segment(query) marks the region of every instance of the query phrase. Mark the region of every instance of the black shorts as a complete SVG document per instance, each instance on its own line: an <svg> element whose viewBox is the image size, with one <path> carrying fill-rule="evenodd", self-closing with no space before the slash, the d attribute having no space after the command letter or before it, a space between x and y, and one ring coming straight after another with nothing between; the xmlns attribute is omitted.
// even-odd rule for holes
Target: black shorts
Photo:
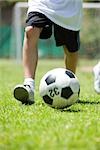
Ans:
<svg viewBox="0 0 100 150"><path fill-rule="evenodd" d="M38 12L30 12L28 15L28 17L26 21L26 26L34 26L32 27L36 26L35 27L43 28L43 29L40 35L40 39L47 39L51 37L52 33L52 27L55 27L53 28L54 30L54 34L56 45L57 46L61 46L65 45L68 49L70 52L74 52L78 51L78 50L80 46L80 40L79 31L74 31L66 29L56 24L49 19L43 14Z"/></svg>

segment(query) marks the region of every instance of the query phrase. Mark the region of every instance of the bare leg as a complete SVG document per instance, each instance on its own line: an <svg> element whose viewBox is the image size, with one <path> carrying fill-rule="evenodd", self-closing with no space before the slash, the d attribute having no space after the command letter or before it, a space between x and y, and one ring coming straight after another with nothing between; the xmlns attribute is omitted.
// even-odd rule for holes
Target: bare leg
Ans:
<svg viewBox="0 0 100 150"><path fill-rule="evenodd" d="M68 69L72 71L74 74L76 71L76 70L78 59L78 52L69 52L67 48L65 47L67 46L64 46L64 50L65 56L64 55L66 69Z"/></svg>
<svg viewBox="0 0 100 150"><path fill-rule="evenodd" d="M22 102L22 104L30 104L30 105L34 103L34 90L35 86L34 83L35 75L38 59L38 54L37 45L40 33L42 29L34 27L34 28L31 26L27 27L26 27L24 40L23 47L23 59L24 75L24 84L18 85L14 88L14 97L18 100Z"/></svg>
<svg viewBox="0 0 100 150"><path fill-rule="evenodd" d="M27 78L33 78L33 79L35 78L35 74L38 60L38 54L37 45L39 37L41 30L42 29L34 27L28 26L30 27L26 27L25 38L24 36L23 51L23 61L24 73L24 77Z"/></svg>

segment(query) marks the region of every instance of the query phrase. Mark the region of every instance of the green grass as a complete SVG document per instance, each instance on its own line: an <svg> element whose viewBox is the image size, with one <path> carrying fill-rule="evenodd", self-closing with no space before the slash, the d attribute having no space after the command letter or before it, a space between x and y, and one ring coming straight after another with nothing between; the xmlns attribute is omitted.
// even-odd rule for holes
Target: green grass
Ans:
<svg viewBox="0 0 100 150"><path fill-rule="evenodd" d="M38 89L40 80L43 75L49 70L53 68L60 67L64 66L63 60L59 60L39 60L38 66L36 74L36 86L35 99L36 103L31 106L26 106L15 100L13 96L13 88L15 85L23 82L23 70L21 65L14 62L16 61L4 60L0 60L0 150L99 150L100 148L100 95L96 94L93 88L93 76L91 71L91 67L96 63L96 61L90 60L80 60L77 71L77 76L80 82L81 88L80 97L80 101L74 105L67 109L63 110L58 110L51 108L44 104L42 100L39 95ZM86 66L89 66L90 71L88 71Z"/></svg>

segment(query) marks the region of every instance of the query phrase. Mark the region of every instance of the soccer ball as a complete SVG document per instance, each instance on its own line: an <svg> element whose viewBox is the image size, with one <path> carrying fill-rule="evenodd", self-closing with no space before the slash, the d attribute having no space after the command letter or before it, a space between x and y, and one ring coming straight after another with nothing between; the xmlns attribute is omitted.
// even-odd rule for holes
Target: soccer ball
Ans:
<svg viewBox="0 0 100 150"><path fill-rule="evenodd" d="M78 80L76 76L72 71L62 68L58 68L51 70L46 73L42 78L40 82L39 91L40 95L46 104L54 108L60 108L58 109L65 108L66 108L72 105L76 102L78 101L80 90L80 85Z"/></svg>

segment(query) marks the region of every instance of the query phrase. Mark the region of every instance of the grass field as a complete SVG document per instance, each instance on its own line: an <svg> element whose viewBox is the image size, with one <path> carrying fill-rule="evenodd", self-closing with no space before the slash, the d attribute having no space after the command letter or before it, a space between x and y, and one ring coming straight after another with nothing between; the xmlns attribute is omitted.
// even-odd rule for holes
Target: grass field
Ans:
<svg viewBox="0 0 100 150"><path fill-rule="evenodd" d="M96 94L93 88L93 76L91 70L96 61L88 60L83 60L83 59L79 61L77 72L77 76L80 82L81 89L80 96L80 101L74 105L67 109L63 110L57 110L49 107L45 105L39 95L38 89L40 80L43 75L49 70L53 68L60 67L64 67L63 60L40 60L38 64L36 75L36 86L35 99L36 103L31 106L26 106L15 100L12 93L13 91L13 87L17 84L22 83L23 79L23 73L21 64L16 64L15 61L7 60L0 60L0 150L100 150L100 95Z"/></svg>

